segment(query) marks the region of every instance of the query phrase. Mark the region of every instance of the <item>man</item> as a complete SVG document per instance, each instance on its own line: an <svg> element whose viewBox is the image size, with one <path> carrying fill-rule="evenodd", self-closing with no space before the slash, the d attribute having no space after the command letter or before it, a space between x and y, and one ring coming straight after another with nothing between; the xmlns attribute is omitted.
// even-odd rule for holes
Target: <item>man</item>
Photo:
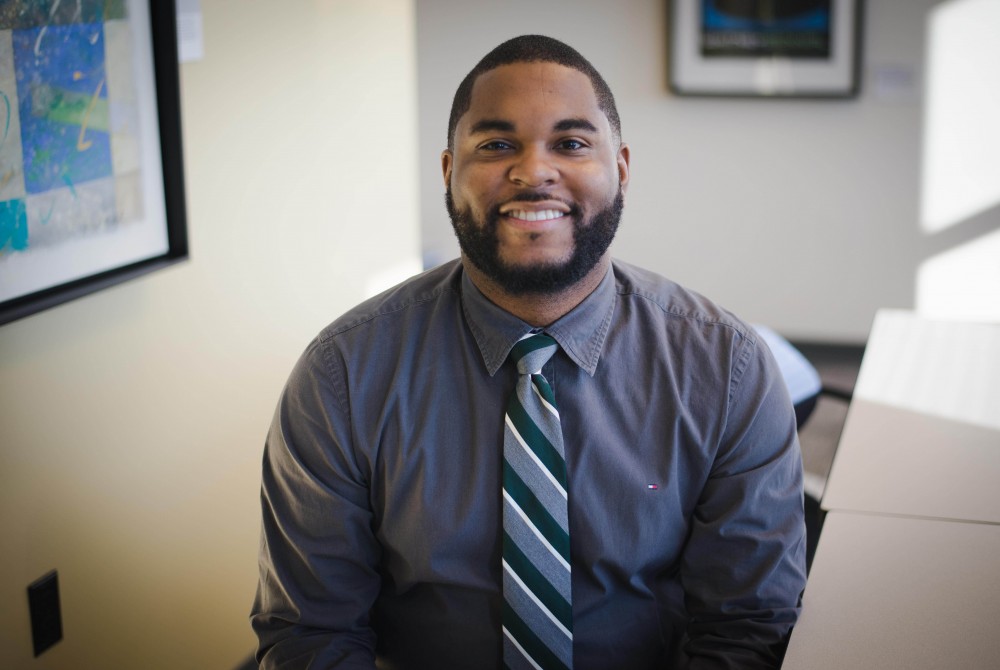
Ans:
<svg viewBox="0 0 1000 670"><path fill-rule="evenodd" d="M616 230L629 177L629 147L622 143L615 102L604 80L578 52L548 37L523 36L500 45L469 73L455 96L442 163L448 209L462 250L462 259L428 271L353 309L325 329L303 354L283 392L266 445L262 488L263 522L260 582L252 618L263 668L639 668L777 668L804 584L801 466L792 408L772 359L749 327L707 300L661 277L610 259L608 249Z"/></svg>

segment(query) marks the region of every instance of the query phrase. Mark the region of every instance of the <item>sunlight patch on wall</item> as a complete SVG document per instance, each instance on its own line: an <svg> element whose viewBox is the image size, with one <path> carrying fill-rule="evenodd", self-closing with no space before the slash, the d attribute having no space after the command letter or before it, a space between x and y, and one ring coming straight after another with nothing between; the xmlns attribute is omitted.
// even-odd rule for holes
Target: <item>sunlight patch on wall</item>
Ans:
<svg viewBox="0 0 1000 670"><path fill-rule="evenodd" d="M931 9L928 18L927 87L921 201L921 227L928 236L959 225L984 212L992 230L925 260L918 269L916 283L916 307L923 315L943 318L1000 321L1000 133L1000 42L997 38L997 28L1000 24L1000 0L951 0Z"/></svg>
<svg viewBox="0 0 1000 670"><path fill-rule="evenodd" d="M924 155L921 196L921 227L928 232L940 231L1000 204L1000 40L997 35L1000 24L1000 0L951 0L931 9L928 22L927 90L924 132Z"/></svg>
<svg viewBox="0 0 1000 670"><path fill-rule="evenodd" d="M917 297L916 308L921 314L936 318L988 321L1000 321L1000 229L931 258L920 265L917 276Z"/></svg>

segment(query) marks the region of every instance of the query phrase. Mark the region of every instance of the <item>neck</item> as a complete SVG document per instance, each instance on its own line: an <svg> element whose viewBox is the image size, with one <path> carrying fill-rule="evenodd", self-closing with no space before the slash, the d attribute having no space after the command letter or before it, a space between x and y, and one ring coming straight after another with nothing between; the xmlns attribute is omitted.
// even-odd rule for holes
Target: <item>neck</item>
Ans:
<svg viewBox="0 0 1000 670"><path fill-rule="evenodd" d="M462 258L463 266L473 283L489 300L502 309L535 327L545 327L553 323L573 309L595 290L604 277L610 264L610 256L606 253L592 270L579 281L565 290L555 293L510 294L494 281L485 275L468 260L463 253Z"/></svg>

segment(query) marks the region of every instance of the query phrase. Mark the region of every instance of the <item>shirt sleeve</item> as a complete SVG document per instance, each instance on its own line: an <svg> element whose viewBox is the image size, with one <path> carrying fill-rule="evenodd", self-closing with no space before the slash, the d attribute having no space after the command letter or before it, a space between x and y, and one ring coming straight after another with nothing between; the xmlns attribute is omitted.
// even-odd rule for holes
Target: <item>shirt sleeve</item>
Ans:
<svg viewBox="0 0 1000 670"><path fill-rule="evenodd" d="M805 542L801 457L792 405L773 358L764 346L746 338L738 338L724 429L712 471L705 485L692 518L692 531L682 559L681 576L689 618L684 644L689 670L778 668L800 608L801 595L805 585Z"/></svg>
<svg viewBox="0 0 1000 670"><path fill-rule="evenodd" d="M262 473L262 535L259 559L259 583L250 621L259 640L257 659L263 670L287 670L304 668L374 669L375 634L369 622L370 610L381 586L378 574L379 546L373 534L368 469L353 453L350 424L342 389L319 341L313 342L297 363L281 396L266 442Z"/></svg>

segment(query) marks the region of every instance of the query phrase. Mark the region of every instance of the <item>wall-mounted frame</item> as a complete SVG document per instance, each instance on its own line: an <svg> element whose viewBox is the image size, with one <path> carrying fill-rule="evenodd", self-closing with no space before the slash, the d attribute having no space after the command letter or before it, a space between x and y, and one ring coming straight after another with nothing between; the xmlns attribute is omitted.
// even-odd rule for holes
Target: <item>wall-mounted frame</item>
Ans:
<svg viewBox="0 0 1000 670"><path fill-rule="evenodd" d="M669 24L669 74L671 91L679 95L776 97L852 97L859 89L861 0L671 0Z"/></svg>
<svg viewBox="0 0 1000 670"><path fill-rule="evenodd" d="M16 0L0 3L0 325L178 262L188 255L181 146L176 23L174 0Z"/></svg>

